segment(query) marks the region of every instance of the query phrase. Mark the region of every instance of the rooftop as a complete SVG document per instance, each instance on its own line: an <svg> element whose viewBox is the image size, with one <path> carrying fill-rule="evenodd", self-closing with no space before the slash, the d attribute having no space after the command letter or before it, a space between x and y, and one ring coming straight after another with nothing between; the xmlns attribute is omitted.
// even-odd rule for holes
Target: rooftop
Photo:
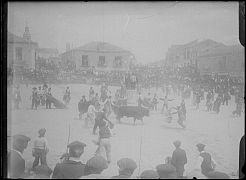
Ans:
<svg viewBox="0 0 246 180"><path fill-rule="evenodd" d="M58 49L54 48L38 48L37 51L41 53L54 53L58 54L58 52L59 54Z"/></svg>
<svg viewBox="0 0 246 180"><path fill-rule="evenodd" d="M14 34L10 32L8 32L7 39L8 43L33 43L38 44L35 42L31 41L27 41L23 38Z"/></svg>
<svg viewBox="0 0 246 180"><path fill-rule="evenodd" d="M94 41L95 42L91 42L77 48L72 49L69 51L76 50L88 51L99 52L131 52L129 51L124 49L106 42Z"/></svg>

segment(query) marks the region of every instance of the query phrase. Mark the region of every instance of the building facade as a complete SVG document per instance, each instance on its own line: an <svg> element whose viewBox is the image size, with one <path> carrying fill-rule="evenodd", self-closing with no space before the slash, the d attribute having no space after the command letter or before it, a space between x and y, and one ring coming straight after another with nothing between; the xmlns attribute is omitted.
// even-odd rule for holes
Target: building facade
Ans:
<svg viewBox="0 0 246 180"><path fill-rule="evenodd" d="M224 73L229 74L227 73L237 76L243 76L245 71L244 66L245 66L244 59L245 61L244 54L244 48L240 45L227 46L221 43L216 42L212 40L206 40L204 41L193 41L189 43L182 45L175 45L168 49L168 51L166 55L165 64L171 66L181 66L189 64L195 65L197 67L201 74L220 73Z"/></svg>
<svg viewBox="0 0 246 180"><path fill-rule="evenodd" d="M103 42L92 42L80 47L72 49L62 54L61 55L61 59L62 63L66 62L67 61L72 61L75 65L77 70L87 70L91 68L92 68L98 71L115 71L113 70L121 71L125 71L129 70L129 65L130 67L131 62L134 58L133 54L129 51L116 46L109 43Z"/></svg>
<svg viewBox="0 0 246 180"><path fill-rule="evenodd" d="M35 51L37 52L37 57L46 59L53 58L57 58L59 55L59 51L57 49L53 48L39 48Z"/></svg>
<svg viewBox="0 0 246 180"><path fill-rule="evenodd" d="M166 52L166 56L165 63L170 66L182 66L186 64L196 64L196 58L200 56L207 53L215 48L219 47L223 47L226 46L221 43L216 42L212 40L205 40L200 42L196 40L186 44L180 45L174 45L169 48L167 54Z"/></svg>
<svg viewBox="0 0 246 180"><path fill-rule="evenodd" d="M218 73L223 74L230 74L236 76L244 76L245 72L245 59L244 48L240 45L236 45L234 46L228 46L224 47L216 48L209 52L198 57L197 58L197 64L198 68L202 74Z"/></svg>
<svg viewBox="0 0 246 180"><path fill-rule="evenodd" d="M7 51L7 63L8 67L9 67L18 68L16 67L30 69L35 69L36 54L36 50L38 47L38 43L32 41L31 39L31 35L29 31L29 29L26 25L25 29L25 33L24 31L23 37L18 36L10 32L8 32L7 43L8 44Z"/></svg>

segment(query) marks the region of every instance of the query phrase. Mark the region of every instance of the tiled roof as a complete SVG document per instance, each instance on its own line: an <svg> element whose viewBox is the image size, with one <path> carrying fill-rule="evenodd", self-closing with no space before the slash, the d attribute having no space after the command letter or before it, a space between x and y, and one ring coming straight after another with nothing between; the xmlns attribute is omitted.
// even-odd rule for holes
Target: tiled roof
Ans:
<svg viewBox="0 0 246 180"><path fill-rule="evenodd" d="M81 46L77 48L74 49L77 50L92 51L101 52L128 52L130 51L121 48L117 46L113 45L109 43L96 41L95 42L91 42L82 46Z"/></svg>

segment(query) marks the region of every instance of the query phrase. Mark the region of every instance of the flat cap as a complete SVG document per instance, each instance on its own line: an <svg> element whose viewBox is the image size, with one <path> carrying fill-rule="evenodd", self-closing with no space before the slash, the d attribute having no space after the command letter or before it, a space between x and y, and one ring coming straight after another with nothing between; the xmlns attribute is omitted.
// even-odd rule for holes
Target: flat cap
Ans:
<svg viewBox="0 0 246 180"><path fill-rule="evenodd" d="M140 176L140 179L159 179L159 176L157 172L153 170L146 170L142 172Z"/></svg>
<svg viewBox="0 0 246 180"><path fill-rule="evenodd" d="M51 168L50 168L46 165L39 165L37 166L33 169L36 174L40 174L50 176L52 172Z"/></svg>
<svg viewBox="0 0 246 180"><path fill-rule="evenodd" d="M137 165L135 161L129 158L123 158L118 161L117 162L118 167L121 169L128 169L135 170L137 167Z"/></svg>
<svg viewBox="0 0 246 180"><path fill-rule="evenodd" d="M66 146L69 148L83 147L83 149L86 145L86 144L79 141L74 141L68 145Z"/></svg>
<svg viewBox="0 0 246 180"><path fill-rule="evenodd" d="M205 145L201 143L199 143L195 146L200 149L204 149L205 147Z"/></svg>
<svg viewBox="0 0 246 180"><path fill-rule="evenodd" d="M174 146L176 147L180 147L181 143L181 141L177 140L173 142Z"/></svg>
<svg viewBox="0 0 246 180"><path fill-rule="evenodd" d="M160 164L156 166L156 168L157 172L170 173L172 173L176 171L176 168L170 164Z"/></svg>
<svg viewBox="0 0 246 180"><path fill-rule="evenodd" d="M41 134L45 134L46 133L46 129L44 128L40 128L42 129L39 129L38 133Z"/></svg>
<svg viewBox="0 0 246 180"><path fill-rule="evenodd" d="M87 161L86 166L89 168L98 169L96 170L101 171L108 168L108 166L107 162L105 158L99 155L93 157Z"/></svg>
<svg viewBox="0 0 246 180"><path fill-rule="evenodd" d="M31 140L30 138L24 135L16 134L18 135L14 135L13 138L15 141L27 141L27 142Z"/></svg>

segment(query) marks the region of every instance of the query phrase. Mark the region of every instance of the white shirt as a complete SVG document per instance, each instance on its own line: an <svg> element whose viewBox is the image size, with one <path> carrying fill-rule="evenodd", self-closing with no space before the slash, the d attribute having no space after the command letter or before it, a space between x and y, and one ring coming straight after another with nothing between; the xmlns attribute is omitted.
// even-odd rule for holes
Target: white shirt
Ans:
<svg viewBox="0 0 246 180"><path fill-rule="evenodd" d="M48 143L46 138L44 137L39 137L34 140L34 145L33 143L34 148L43 149L48 149Z"/></svg>
<svg viewBox="0 0 246 180"><path fill-rule="evenodd" d="M95 113L96 111L95 107L92 105L91 104L88 108L88 113Z"/></svg>

